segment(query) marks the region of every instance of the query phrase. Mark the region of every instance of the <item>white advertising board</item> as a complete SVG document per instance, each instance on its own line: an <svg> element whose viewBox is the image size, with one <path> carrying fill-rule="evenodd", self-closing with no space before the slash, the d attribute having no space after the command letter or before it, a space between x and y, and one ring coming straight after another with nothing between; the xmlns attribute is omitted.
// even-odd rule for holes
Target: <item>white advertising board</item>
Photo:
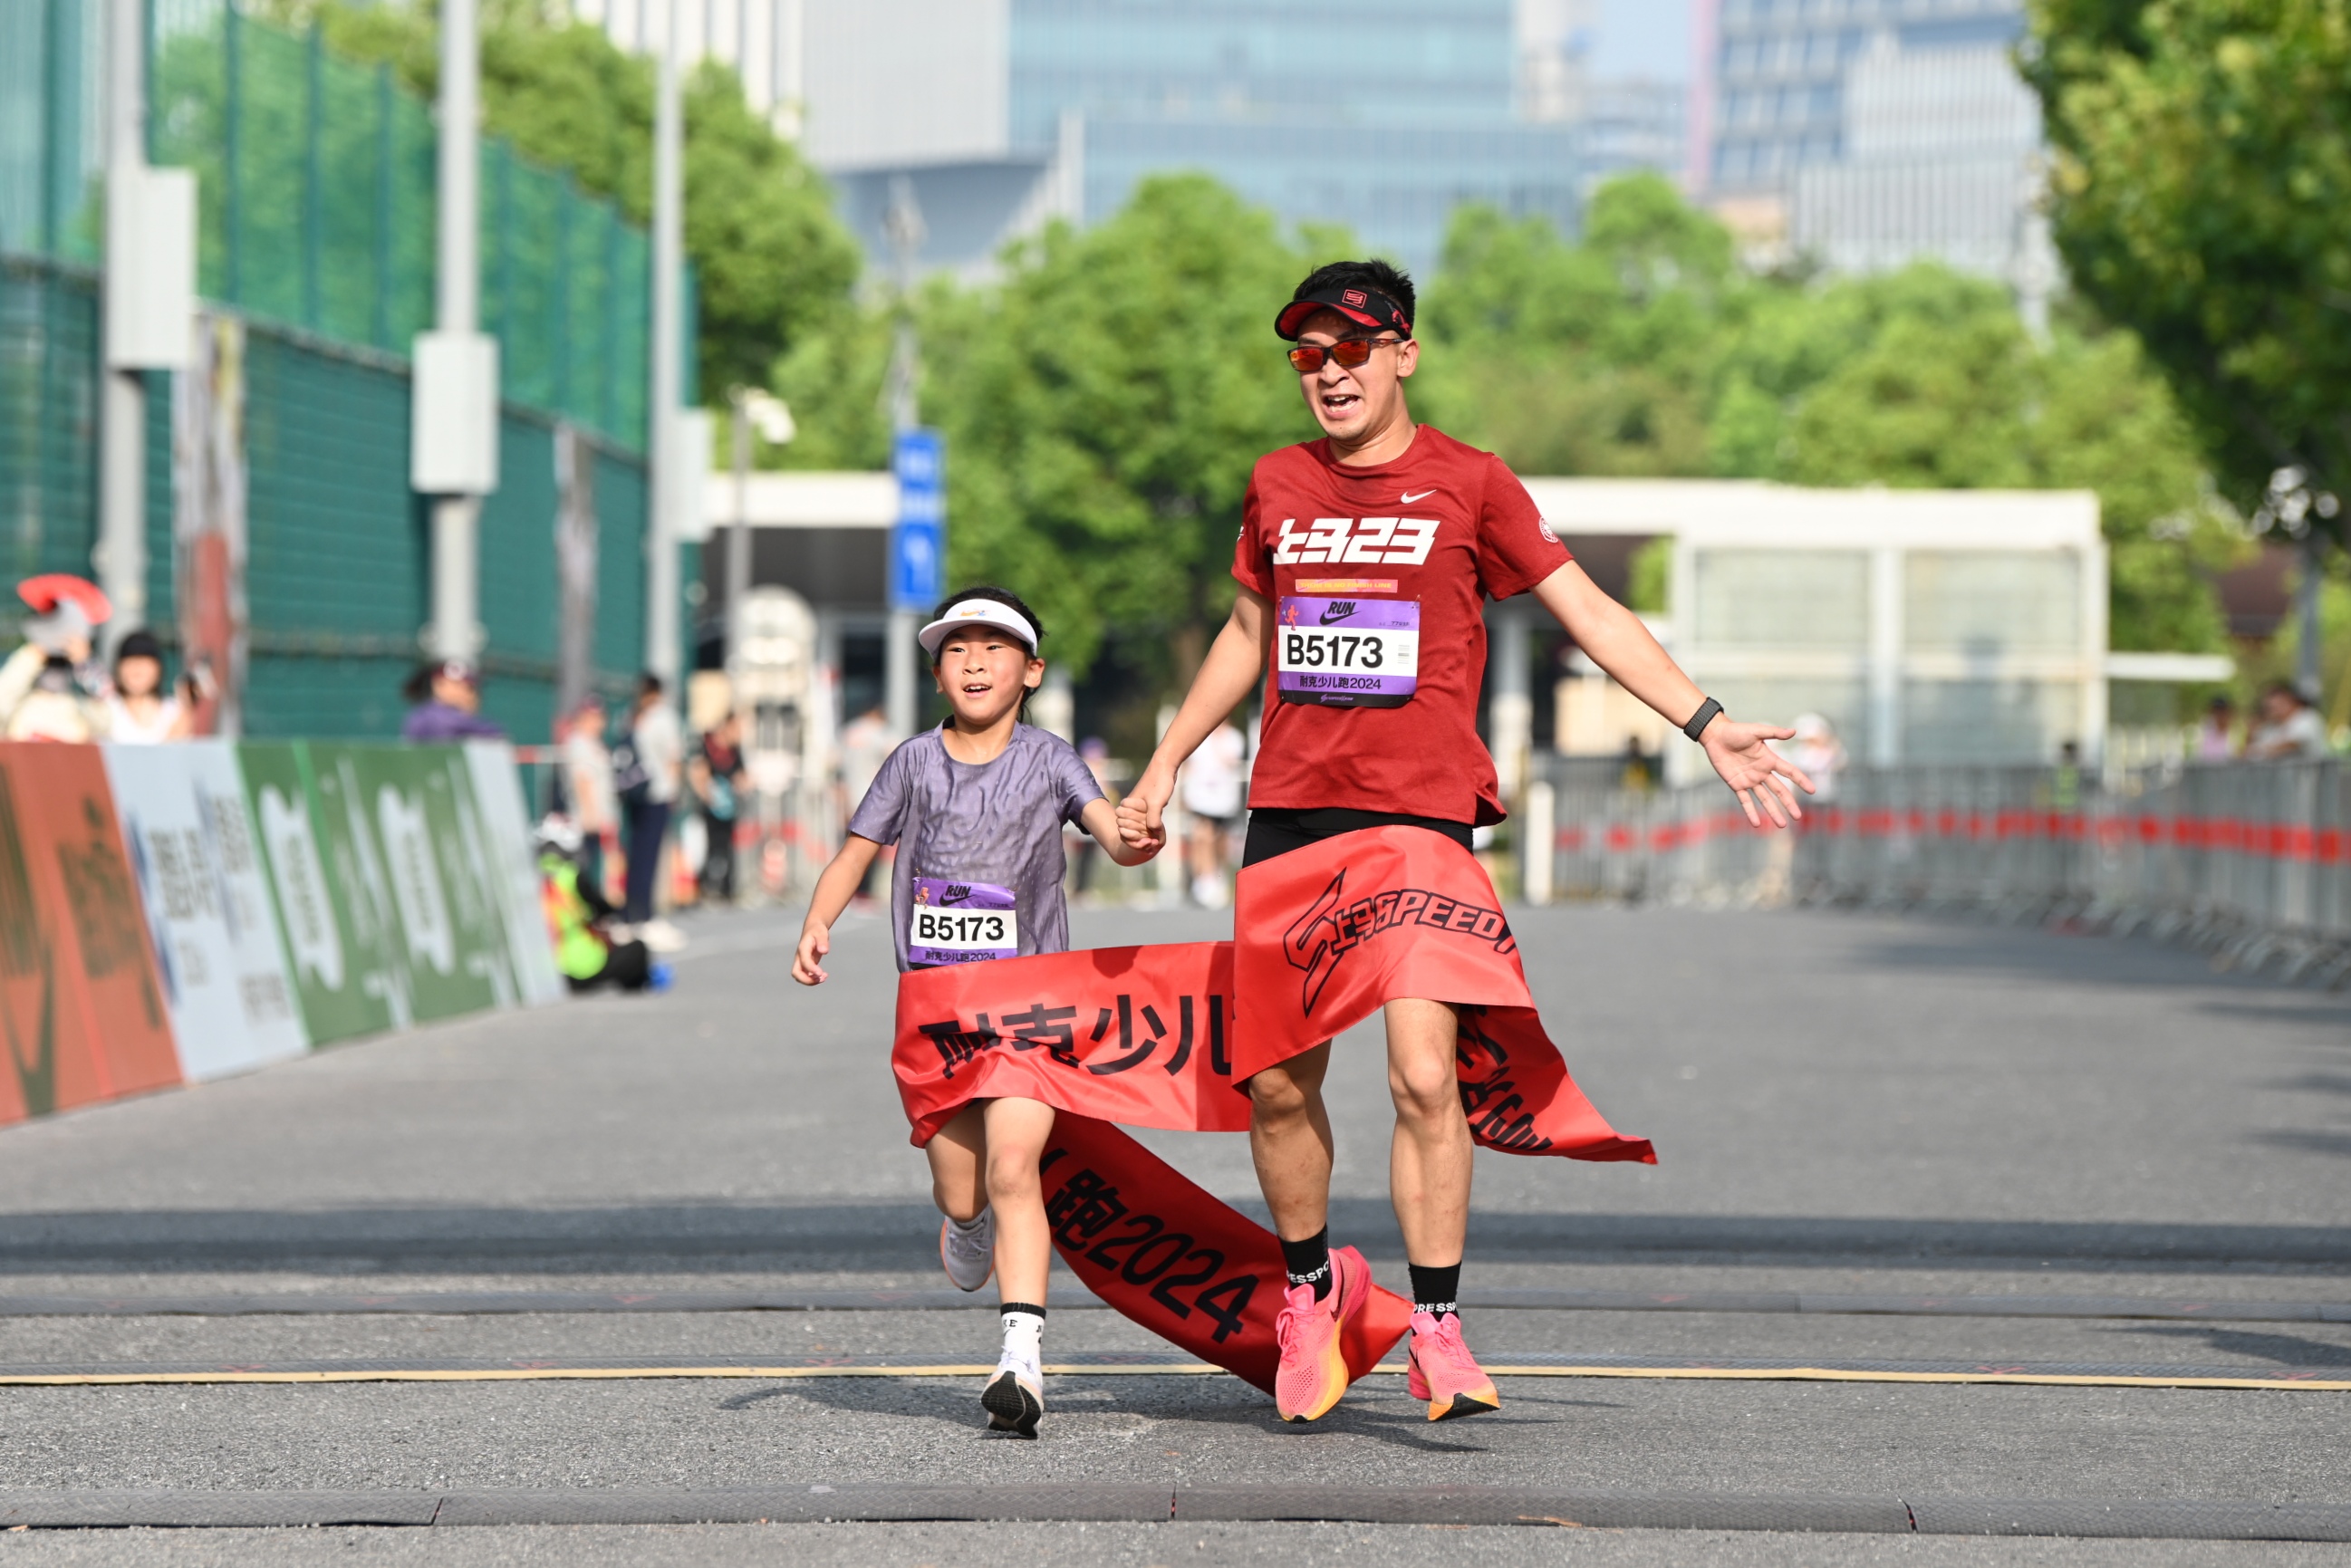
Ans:
<svg viewBox="0 0 2351 1568"><path fill-rule="evenodd" d="M106 745L102 749L126 850L134 871L166 995L183 1073L193 1082L218 1077L302 1054L308 1044L288 975L235 753L225 741L197 741L161 746Z"/></svg>
<svg viewBox="0 0 2351 1568"><path fill-rule="evenodd" d="M554 950L541 896L541 880L531 845L531 831L513 748L500 741L470 741L464 746L486 843L479 847L486 878L496 887L512 954L513 970L521 1005L535 1005L560 998L568 992L554 962Z"/></svg>

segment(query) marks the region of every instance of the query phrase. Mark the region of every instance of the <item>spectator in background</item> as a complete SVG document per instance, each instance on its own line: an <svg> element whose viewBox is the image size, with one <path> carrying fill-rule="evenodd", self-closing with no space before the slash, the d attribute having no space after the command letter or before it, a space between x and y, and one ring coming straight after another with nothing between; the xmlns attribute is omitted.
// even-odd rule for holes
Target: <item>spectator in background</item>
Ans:
<svg viewBox="0 0 2351 1568"><path fill-rule="evenodd" d="M97 699L103 679L91 664L93 628L109 619L111 607L95 587L79 579L56 574L21 581L17 591L37 612L24 622L25 642L0 667L0 735L11 739L48 739L75 742L103 738L108 714Z"/></svg>
<svg viewBox="0 0 2351 1568"><path fill-rule="evenodd" d="M1618 789L1636 793L1647 791L1656 781L1657 768L1653 766L1652 758L1644 751L1638 734L1627 735L1618 781Z"/></svg>
<svg viewBox="0 0 2351 1568"><path fill-rule="evenodd" d="M736 835L741 803L747 786L743 757L739 715L730 712L703 737L688 768L688 781L705 830L706 850L698 880L705 897L737 901Z"/></svg>
<svg viewBox="0 0 2351 1568"><path fill-rule="evenodd" d="M626 826L626 918L656 953L683 946L683 936L666 920L655 920L653 905L658 873L673 812L681 790L684 747L682 726L674 707L664 699L664 684L658 675L647 671L641 677L630 732L631 764L617 774Z"/></svg>
<svg viewBox="0 0 2351 1568"><path fill-rule="evenodd" d="M193 716L187 706L165 689L162 645L152 633L143 629L128 632L117 647L114 659L112 690L106 699L109 719L107 737L116 743L152 744L184 739L189 734Z"/></svg>
<svg viewBox="0 0 2351 1568"><path fill-rule="evenodd" d="M607 710L601 697L590 694L576 706L566 722L560 738L559 765L562 788L570 820L580 831L581 841L577 857L582 877L601 894L605 887L604 857L607 841L616 842L620 825L611 754L606 744Z"/></svg>
<svg viewBox="0 0 2351 1568"><path fill-rule="evenodd" d="M2259 708L2260 721L2251 732L2243 754L2250 760L2287 760L2325 758L2329 753L2324 719L2304 694L2289 682L2274 681L2263 689Z"/></svg>
<svg viewBox="0 0 2351 1568"><path fill-rule="evenodd" d="M1816 787L1813 795L1816 802L1834 799L1835 776L1846 765L1848 758L1829 720L1821 714L1809 712L1799 715L1791 724L1795 735L1791 740L1773 747L1795 767L1811 777Z"/></svg>
<svg viewBox="0 0 2351 1568"><path fill-rule="evenodd" d="M472 738L504 739L507 733L496 724L479 716L480 698L478 672L467 661L452 659L427 662L418 667L402 687L403 696L413 705L402 724L402 739L411 742L449 742Z"/></svg>
<svg viewBox="0 0 2351 1568"><path fill-rule="evenodd" d="M2201 761L2227 761L2235 755L2235 714L2232 701L2226 694L2215 695L2208 703L2205 715L2198 727L2195 744L2195 757Z"/></svg>
<svg viewBox="0 0 2351 1568"><path fill-rule="evenodd" d="M572 992L582 992L609 983L627 991L642 990L656 977L645 943L617 931L612 919L616 913L578 862L585 842L576 824L552 814L541 822L536 835L547 910L553 930L557 966Z"/></svg>
<svg viewBox="0 0 2351 1568"><path fill-rule="evenodd" d="M876 705L849 722L841 732L842 786L852 809L863 799L893 747L885 712Z"/></svg>
<svg viewBox="0 0 2351 1568"><path fill-rule="evenodd" d="M867 794L895 744L883 706L875 705L844 726L840 736L843 821ZM876 874L894 857L895 846L885 846L883 858L877 858L856 892L861 901L871 897L871 885Z"/></svg>
<svg viewBox="0 0 2351 1568"><path fill-rule="evenodd" d="M1221 909L1230 901L1227 865L1229 836L1241 819L1247 769L1246 741L1240 730L1227 719L1210 733L1184 765L1179 791L1181 804L1191 820L1186 846L1193 901L1204 908Z"/></svg>

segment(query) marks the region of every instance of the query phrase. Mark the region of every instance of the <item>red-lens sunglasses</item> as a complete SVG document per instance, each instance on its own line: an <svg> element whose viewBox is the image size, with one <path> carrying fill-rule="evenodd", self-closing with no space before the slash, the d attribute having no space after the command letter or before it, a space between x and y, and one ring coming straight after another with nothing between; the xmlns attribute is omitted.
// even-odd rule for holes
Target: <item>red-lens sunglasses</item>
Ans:
<svg viewBox="0 0 2351 1568"><path fill-rule="evenodd" d="M1321 371L1328 359L1343 369L1355 369L1367 362L1374 348L1385 346L1397 346L1407 339L1346 339L1327 346L1301 344L1289 350L1288 359L1300 374L1311 374Z"/></svg>

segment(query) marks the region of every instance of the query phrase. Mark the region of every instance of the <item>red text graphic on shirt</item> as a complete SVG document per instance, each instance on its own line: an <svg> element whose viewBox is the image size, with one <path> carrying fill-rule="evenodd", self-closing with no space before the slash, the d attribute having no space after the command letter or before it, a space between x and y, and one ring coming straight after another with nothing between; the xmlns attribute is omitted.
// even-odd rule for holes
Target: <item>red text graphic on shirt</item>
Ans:
<svg viewBox="0 0 2351 1568"><path fill-rule="evenodd" d="M1285 448L1259 459L1249 484L1232 572L1237 580L1268 598L1403 598L1419 602L1418 671L1412 699L1397 708L1350 707L1277 701L1270 668L1259 752L1251 777L1250 804L1288 809L1353 808L1483 824L1502 820L1495 768L1475 727L1487 656L1483 602L1524 592L1570 560L1524 487L1499 460L1422 424L1406 452L1394 462L1363 468L1336 464L1323 440Z"/></svg>

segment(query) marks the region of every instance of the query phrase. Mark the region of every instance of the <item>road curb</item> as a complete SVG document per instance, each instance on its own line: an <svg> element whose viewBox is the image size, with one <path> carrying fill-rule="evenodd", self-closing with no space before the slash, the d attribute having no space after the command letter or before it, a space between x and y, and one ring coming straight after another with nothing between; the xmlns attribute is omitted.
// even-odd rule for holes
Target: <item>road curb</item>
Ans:
<svg viewBox="0 0 2351 1568"><path fill-rule="evenodd" d="M1323 1522L1844 1533L2351 1542L2351 1505L2193 1500L2121 1500L1897 1498L1891 1496L1553 1490L1538 1488L1221 1487L1123 1484L924 1486L816 1484L736 1489L205 1491L195 1490L0 1489L0 1529L224 1528L347 1526L470 1527L536 1525L943 1521Z"/></svg>

